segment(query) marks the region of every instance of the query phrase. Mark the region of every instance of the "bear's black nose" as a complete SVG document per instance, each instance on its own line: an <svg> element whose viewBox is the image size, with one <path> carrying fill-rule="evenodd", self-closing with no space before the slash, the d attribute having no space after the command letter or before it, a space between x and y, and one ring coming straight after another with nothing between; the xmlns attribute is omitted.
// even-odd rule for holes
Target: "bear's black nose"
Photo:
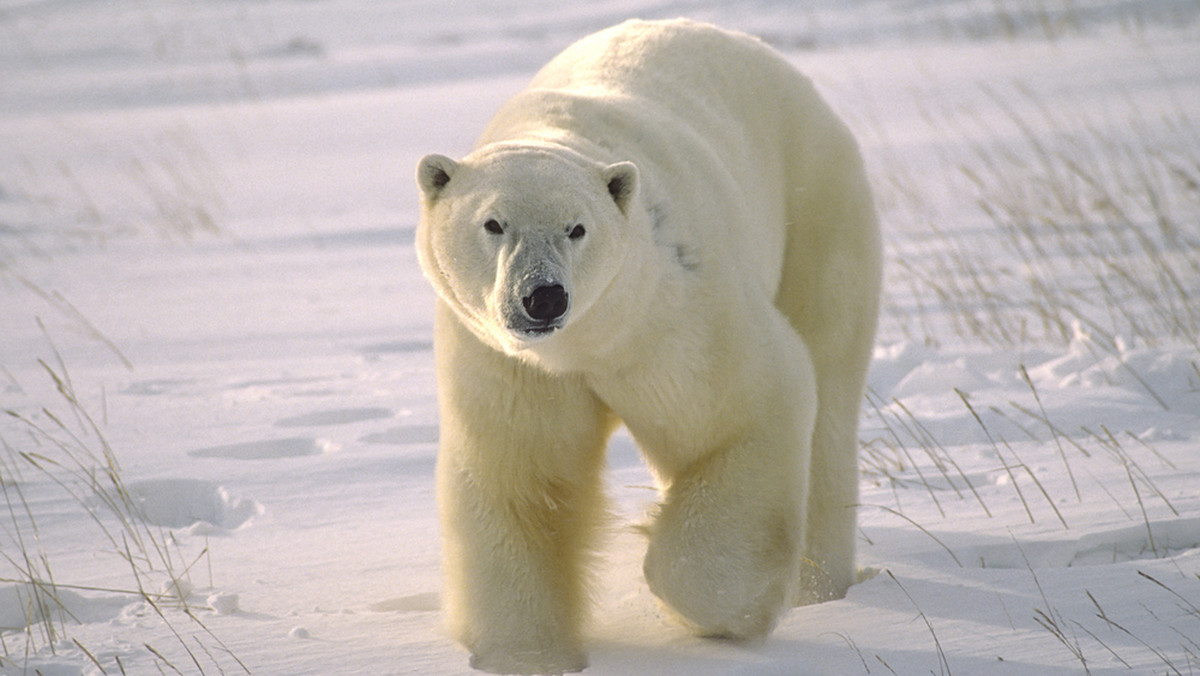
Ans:
<svg viewBox="0 0 1200 676"><path fill-rule="evenodd" d="M548 322L559 318L566 312L568 305L568 294L562 285L554 285L537 287L531 294L523 298L523 305L529 317L537 321Z"/></svg>

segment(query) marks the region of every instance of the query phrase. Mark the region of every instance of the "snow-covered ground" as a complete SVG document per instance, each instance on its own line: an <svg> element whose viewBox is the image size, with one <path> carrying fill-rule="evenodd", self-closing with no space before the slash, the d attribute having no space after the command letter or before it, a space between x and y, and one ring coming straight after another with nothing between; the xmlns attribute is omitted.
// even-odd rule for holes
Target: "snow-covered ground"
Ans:
<svg viewBox="0 0 1200 676"><path fill-rule="evenodd" d="M466 655L439 628L439 539L432 491L437 429L431 346L432 293L421 278L411 245L417 210L411 169L423 153L465 154L486 118L547 59L574 39L628 17L690 16L762 34L811 75L860 136L875 179L889 253L886 304L863 422L860 560L865 579L844 600L793 610L762 646L696 640L668 622L640 578L644 544L632 528L656 496L629 437L613 440L608 484L619 518L606 549L589 648L592 674L1190 674L1200 671L1200 83L1200 6L1191 0L929 1L621 0L617 2L302 2L0 1L0 411L0 672L7 674L467 674Z"/></svg>

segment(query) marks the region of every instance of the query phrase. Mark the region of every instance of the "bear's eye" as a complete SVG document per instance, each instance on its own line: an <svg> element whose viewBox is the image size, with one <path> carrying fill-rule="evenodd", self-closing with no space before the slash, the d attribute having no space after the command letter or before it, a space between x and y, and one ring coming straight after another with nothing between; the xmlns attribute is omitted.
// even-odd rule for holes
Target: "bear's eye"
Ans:
<svg viewBox="0 0 1200 676"><path fill-rule="evenodd" d="M483 228L489 233L495 235L499 235L504 233L504 230L501 224L495 219L489 219L484 223Z"/></svg>
<svg viewBox="0 0 1200 676"><path fill-rule="evenodd" d="M582 238L586 234L586 230L583 225L577 223L570 231L568 235L569 239L573 240L577 240Z"/></svg>

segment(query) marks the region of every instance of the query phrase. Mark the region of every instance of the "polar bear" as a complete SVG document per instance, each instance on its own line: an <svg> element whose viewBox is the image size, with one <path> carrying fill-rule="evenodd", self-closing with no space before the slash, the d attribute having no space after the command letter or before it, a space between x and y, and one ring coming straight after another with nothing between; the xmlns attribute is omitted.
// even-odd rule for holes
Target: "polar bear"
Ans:
<svg viewBox="0 0 1200 676"><path fill-rule="evenodd" d="M854 579L857 420L876 323L880 282L880 241L872 198L856 142L811 84L778 54L754 38L689 21L627 22L583 39L552 60L488 123L473 153L458 161L437 154L424 157L416 170L423 208L416 241L420 265L436 291L435 346L441 433L436 485L444 539L445 611L451 630L470 651L474 668L503 673L557 673L582 670L587 663L581 640L597 538L606 514L601 477L607 440L617 424L626 425L659 482L661 500L650 526L643 571L651 591L698 635L742 639L764 638L787 607L841 597Z"/></svg>

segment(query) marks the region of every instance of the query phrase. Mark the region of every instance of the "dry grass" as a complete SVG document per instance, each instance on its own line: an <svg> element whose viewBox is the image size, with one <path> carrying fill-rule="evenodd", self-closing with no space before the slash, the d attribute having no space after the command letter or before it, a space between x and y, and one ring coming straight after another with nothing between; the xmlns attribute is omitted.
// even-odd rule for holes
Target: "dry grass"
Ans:
<svg viewBox="0 0 1200 676"><path fill-rule="evenodd" d="M906 224L889 242L883 334L931 346L952 343L1016 353L1031 350L1085 349L1127 376L1165 411L1173 405L1126 357L1136 348L1200 350L1200 130L1187 107L1178 102L1168 113L1150 112L1131 94L1103 111L1050 109L1035 92L1017 83L1003 88L977 83L979 109L940 109L937 91L917 93L925 121L945 142L935 161L922 166L894 152L879 159L874 178L885 221ZM1005 489L1031 524L1055 523L1065 532L1072 526L1060 505L1108 500L1133 523L1142 523L1150 557L1172 555L1157 537L1153 511L1181 514L1155 480L1146 463L1174 467L1151 443L1101 420L1071 429L1053 418L1023 363L1016 374L1029 390L1024 400L980 406L970 392L959 391L960 415L974 421L996 463L990 474L1003 473L1003 481L984 487L954 459L960 449L944 442L902 401L867 393L867 427L873 430L860 455L863 479L892 490L894 505L866 505L921 531L961 567L968 559L930 523L920 524L904 503L922 499L945 520L972 509L990 518ZM1163 635L1141 636L1104 610L1090 591L1095 617L1072 616L1054 605L1029 559L1025 563L1041 601L1029 619L1058 643L1085 674L1105 660L1130 666L1134 644L1158 661L1156 673L1196 673L1200 644L1194 637L1196 575L1185 575L1173 586L1142 572L1151 592L1171 595L1184 615L1171 623L1180 640L1173 646ZM1023 442L1052 445L1058 463L1027 464ZM1119 466L1123 482L1103 481L1086 468L1105 458ZM1185 379L1200 383L1199 353ZM876 124L878 145L889 149L886 133ZM937 671L949 669L939 645Z"/></svg>
<svg viewBox="0 0 1200 676"><path fill-rule="evenodd" d="M23 255L48 256L64 246L99 245L124 234L147 232L172 240L188 240L220 232L225 206L224 192L229 188L226 177L205 149L204 140L183 122L145 135L115 143L100 132L83 127L63 127L58 133L77 140L78 155L52 162L39 158L21 157L24 173L19 182L5 186L9 203L0 214L0 274L11 268Z"/></svg>
<svg viewBox="0 0 1200 676"><path fill-rule="evenodd" d="M1037 94L1018 84L1001 90L989 84L977 84L987 116L972 110L937 110L934 103L922 104L925 121L951 138L988 140L946 144L940 158L943 185L957 196L951 213L925 192L931 180L905 165L902 158L888 157L876 178L888 218L916 225L906 241L894 241L890 259L894 280L885 303L885 327L928 344L940 344L950 335L1006 349L1033 344L1067 344L1083 334L1111 355L1137 345L1154 347L1180 342L1200 347L1200 173L1200 130L1185 107L1165 115L1147 113L1131 96L1122 101L1121 112L1093 113L1078 111L1068 118L1044 105Z"/></svg>
<svg viewBox="0 0 1200 676"><path fill-rule="evenodd" d="M198 617L188 597L196 571L211 556L207 545L197 554L188 556L170 531L147 522L129 491L116 453L105 439L103 429L81 403L62 357L50 342L54 362L39 361L59 396L57 410L43 406L36 419L11 410L2 412L25 437L19 445L0 437L0 490L8 518L0 529L0 557L9 571L0 583L13 585L25 619L24 627L0 627L0 665L23 669L33 655L45 650L53 654L68 644L75 646L103 673L126 673L118 657L112 664L103 664L79 640L71 638L71 628L78 621L65 594L79 592L127 596L130 603L142 602L175 639L177 649L169 651L146 643L142 646L171 672L183 673L165 654L184 654L196 673L227 673L228 666L249 673L248 669ZM97 589L57 577L39 525L38 504L45 504L47 489L86 512L95 534L100 534L126 569L126 587ZM23 632L18 654L9 648L13 629ZM32 503L25 487L37 484L41 495L38 503Z"/></svg>

